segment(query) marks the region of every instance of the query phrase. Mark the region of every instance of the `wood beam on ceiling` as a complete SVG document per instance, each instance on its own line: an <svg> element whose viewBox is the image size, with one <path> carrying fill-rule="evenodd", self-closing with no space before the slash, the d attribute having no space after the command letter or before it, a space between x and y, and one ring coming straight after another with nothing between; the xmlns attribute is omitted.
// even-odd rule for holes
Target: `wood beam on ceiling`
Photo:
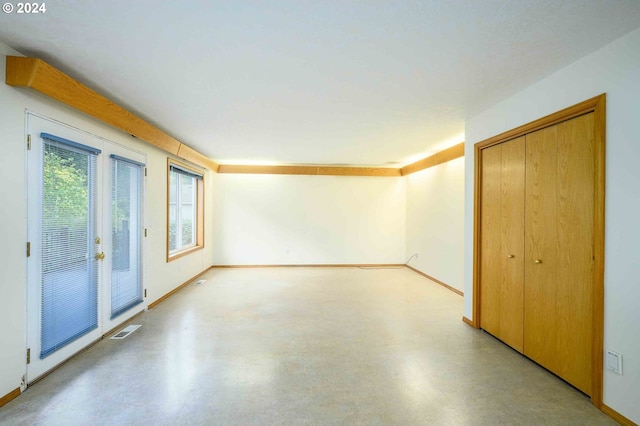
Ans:
<svg viewBox="0 0 640 426"><path fill-rule="evenodd" d="M390 177L401 177L400 169L396 168L372 167L356 167L334 166L306 166L298 165L276 166L229 165L219 165L218 173L241 174L271 174L294 175L312 175L335 176L367 176Z"/></svg>
<svg viewBox="0 0 640 426"><path fill-rule="evenodd" d="M166 152L217 172L218 164L149 123L40 59L14 56L7 56L6 65L6 84L15 87L28 87L76 109L125 132Z"/></svg>
<svg viewBox="0 0 640 426"><path fill-rule="evenodd" d="M401 176L400 169L396 168L380 167L344 167L318 166L318 175L350 176L372 176L393 177L397 177Z"/></svg>
<svg viewBox="0 0 640 426"><path fill-rule="evenodd" d="M218 169L218 173L249 174L274 174L297 175L323 175L346 176L375 176L392 177L405 176L464 156L464 142L463 142L401 168L379 167L357 167L335 166L312 166L290 165L284 166L220 165Z"/></svg>
<svg viewBox="0 0 640 426"><path fill-rule="evenodd" d="M429 168L464 156L464 141L458 144L425 158L403 167L400 169L402 176L404 176Z"/></svg>

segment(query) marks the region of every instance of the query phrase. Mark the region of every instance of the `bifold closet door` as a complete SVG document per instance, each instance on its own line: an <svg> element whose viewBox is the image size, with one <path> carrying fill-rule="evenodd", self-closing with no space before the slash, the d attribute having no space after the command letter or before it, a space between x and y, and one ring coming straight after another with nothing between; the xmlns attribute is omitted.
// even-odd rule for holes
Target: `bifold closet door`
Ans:
<svg viewBox="0 0 640 426"><path fill-rule="evenodd" d="M524 309L523 305L524 265L524 211L525 169L525 138L521 137L483 150L482 161L482 217L481 230L482 234L481 261L481 306L480 326L518 351L523 352L523 325Z"/></svg>
<svg viewBox="0 0 640 426"><path fill-rule="evenodd" d="M594 153L593 114L590 113L526 135L526 185L524 331L524 353L586 393L592 394L592 296L594 183Z"/></svg>

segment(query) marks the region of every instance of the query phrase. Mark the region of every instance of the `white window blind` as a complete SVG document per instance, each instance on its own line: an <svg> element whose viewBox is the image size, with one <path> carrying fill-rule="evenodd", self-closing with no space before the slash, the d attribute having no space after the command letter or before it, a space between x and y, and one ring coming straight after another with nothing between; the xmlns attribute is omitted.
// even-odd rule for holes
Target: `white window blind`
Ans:
<svg viewBox="0 0 640 426"><path fill-rule="evenodd" d="M96 161L99 150L51 135L43 133L43 173L42 206L41 289L41 359L92 330L98 327L98 268L94 255L96 251L95 239Z"/></svg>
<svg viewBox="0 0 640 426"><path fill-rule="evenodd" d="M111 200L112 222L112 252L111 291L111 315L112 319L128 310L143 301L141 267L142 193L142 174L143 164L111 154Z"/></svg>

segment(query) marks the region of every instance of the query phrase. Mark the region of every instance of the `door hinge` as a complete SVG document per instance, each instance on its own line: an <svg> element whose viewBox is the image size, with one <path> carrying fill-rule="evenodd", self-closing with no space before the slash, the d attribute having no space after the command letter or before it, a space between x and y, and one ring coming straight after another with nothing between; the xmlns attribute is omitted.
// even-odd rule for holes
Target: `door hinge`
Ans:
<svg viewBox="0 0 640 426"><path fill-rule="evenodd" d="M31 136L29 133L27 136L27 149L30 150L31 150Z"/></svg>
<svg viewBox="0 0 640 426"><path fill-rule="evenodd" d="M147 290L145 287L144 292L144 298L148 297L147 296Z"/></svg>
<svg viewBox="0 0 640 426"><path fill-rule="evenodd" d="M145 166L144 171L144 175L146 178L147 174L147 169Z"/></svg>
<svg viewBox="0 0 640 426"><path fill-rule="evenodd" d="M31 356L30 352L30 348L27 348L26 353L26 363L29 364L30 364L30 360Z"/></svg>
<svg viewBox="0 0 640 426"><path fill-rule="evenodd" d="M30 257L31 251L30 242L27 242L26 245L26 256L29 257Z"/></svg>
<svg viewBox="0 0 640 426"><path fill-rule="evenodd" d="M144 231L144 237L147 237L147 228L145 228Z"/></svg>

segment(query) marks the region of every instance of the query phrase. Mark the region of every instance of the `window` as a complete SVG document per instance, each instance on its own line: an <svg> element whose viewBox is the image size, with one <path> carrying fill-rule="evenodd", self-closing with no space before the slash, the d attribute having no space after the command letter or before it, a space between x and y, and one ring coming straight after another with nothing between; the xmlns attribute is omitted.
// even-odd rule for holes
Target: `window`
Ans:
<svg viewBox="0 0 640 426"><path fill-rule="evenodd" d="M204 243L203 221L204 215L204 189L203 172L169 158L168 163L168 185L167 238L167 261L170 261L203 247Z"/></svg>

